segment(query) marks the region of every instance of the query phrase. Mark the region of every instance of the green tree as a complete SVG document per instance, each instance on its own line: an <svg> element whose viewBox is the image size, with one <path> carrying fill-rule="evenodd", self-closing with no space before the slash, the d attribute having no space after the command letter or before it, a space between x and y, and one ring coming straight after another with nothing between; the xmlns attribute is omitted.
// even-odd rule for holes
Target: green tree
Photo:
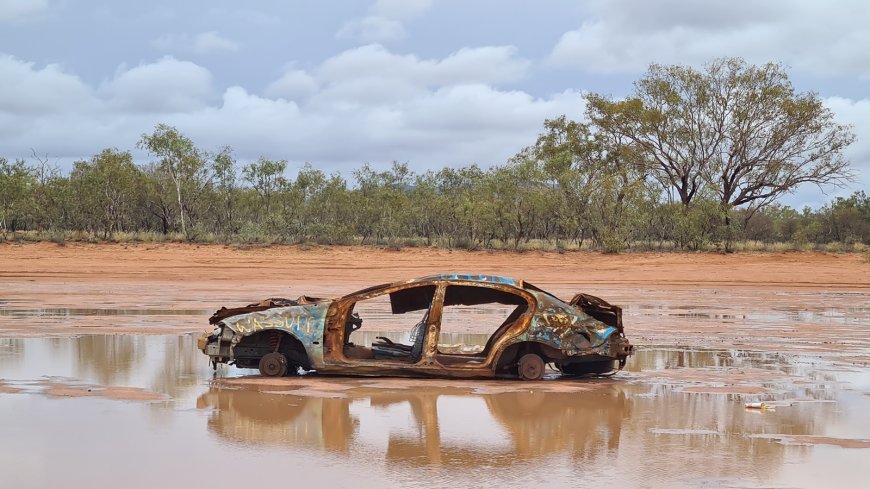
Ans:
<svg viewBox="0 0 870 489"><path fill-rule="evenodd" d="M90 160L75 162L70 177L71 182L77 185L80 201L85 207L80 209L81 213L95 212L100 227L103 231L104 238L108 238L113 233L122 230L125 222L131 222L130 217L140 189L140 170L134 163L130 151L123 152L113 148L107 148Z"/></svg>
<svg viewBox="0 0 870 489"><path fill-rule="evenodd" d="M40 156L32 149L32 155L36 162L32 169L35 179L29 203L29 220L34 224L34 228L40 231L51 230L61 230L67 222L69 217L69 182L57 165L50 163L48 155Z"/></svg>
<svg viewBox="0 0 870 489"><path fill-rule="evenodd" d="M151 134L142 134L141 138L137 145L138 149L144 149L154 156L159 158L158 168L170 177L174 186L182 233L188 235L186 220L190 206L188 193L194 193L201 187L204 176L205 162L201 154L192 141L181 133L174 127L159 123Z"/></svg>
<svg viewBox="0 0 870 489"><path fill-rule="evenodd" d="M497 205L485 191L486 186L496 170L484 171L475 164L460 168L445 168L431 175L431 184L435 187L426 195L424 186L419 193L415 190L415 196L422 200L415 202L416 216L426 216L427 220L419 219L416 222L425 222L439 237L446 238L448 247L475 248L480 245L489 246L489 242L494 238L496 223L495 212Z"/></svg>
<svg viewBox="0 0 870 489"><path fill-rule="evenodd" d="M823 207L820 212L829 240L850 244L854 242L870 243L870 198L862 191L857 191L847 198L837 197L830 204Z"/></svg>
<svg viewBox="0 0 870 489"><path fill-rule="evenodd" d="M261 222L266 221L272 216L272 208L276 193L277 193L284 187L287 182L284 175L287 165L286 160L271 160L261 156L257 161L245 165L242 172L245 180L249 182L258 195L261 204L260 210L257 214L258 218Z"/></svg>
<svg viewBox="0 0 870 489"><path fill-rule="evenodd" d="M159 223L158 229L165 235L172 231L177 209L176 190L171 178L165 170L164 166L152 163L142 168L144 179L145 206L149 219L157 219Z"/></svg>
<svg viewBox="0 0 870 489"><path fill-rule="evenodd" d="M603 130L623 136L638 144L652 163L651 170L660 181L675 189L684 205L688 206L704 185L708 185L726 209L747 204L756 209L770 203L804 183L823 184L840 184L851 177L849 166L841 152L856 139L847 126L835 123L832 113L815 93L796 93L782 65L771 63L753 67L740 58L723 58L714 61L701 70L683 66L651 65L646 75L636 82L633 95L625 100L615 101L600 95L587 95L589 119Z"/></svg>
<svg viewBox="0 0 870 489"><path fill-rule="evenodd" d="M388 239L393 240L408 231L410 203L409 196L414 176L407 164L394 161L389 170L378 172L368 164L353 172L356 186L350 201L354 212L356 230L364 241L372 237L378 242Z"/></svg>
<svg viewBox="0 0 870 489"><path fill-rule="evenodd" d="M28 168L23 160L17 160L11 163L5 158L0 157L0 230L6 240L8 231L16 231L18 227L18 222L23 219L26 213L32 190L36 183L36 176L32 169Z"/></svg>
<svg viewBox="0 0 870 489"><path fill-rule="evenodd" d="M537 179L538 188L546 189L537 199L541 211L535 222L544 224L543 236L552 236L564 229L579 235L578 243L583 241L587 229L599 247L609 252L616 252L631 244L646 191L644 155L631 140L617 134L594 130L586 124L568 120L564 117L545 121L545 132L540 135L535 145L523 151L516 157L536 166L538 171L527 174L526 179ZM556 227L548 224L557 223Z"/></svg>
<svg viewBox="0 0 870 489"><path fill-rule="evenodd" d="M212 173L215 179L215 189L218 195L220 212L219 210L216 227L221 233L230 234L236 231L235 223L236 199L238 184L237 179L236 164L231 147L225 146L214 155L212 161Z"/></svg>
<svg viewBox="0 0 870 489"><path fill-rule="evenodd" d="M298 197L302 209L300 213L300 232L305 240L313 240L328 243L348 244L352 242L353 236L353 217L355 210L350 203L350 195L345 180L340 176L336 174L327 177L323 172L306 163L299 171L293 184L294 192Z"/></svg>
<svg viewBox="0 0 870 489"><path fill-rule="evenodd" d="M554 211L558 216L561 227L569 237L581 246L589 233L595 234L592 228L592 215L594 202L602 199L601 195L596 195L602 188L602 182L610 177L607 172L613 169L603 166L606 155L605 141L602 134L595 135L589 125L580 122L568 120L564 115L555 119L545 120L544 125L545 131L538 138L533 149L533 156L542 166L541 170L548 184L559 191L561 203Z"/></svg>

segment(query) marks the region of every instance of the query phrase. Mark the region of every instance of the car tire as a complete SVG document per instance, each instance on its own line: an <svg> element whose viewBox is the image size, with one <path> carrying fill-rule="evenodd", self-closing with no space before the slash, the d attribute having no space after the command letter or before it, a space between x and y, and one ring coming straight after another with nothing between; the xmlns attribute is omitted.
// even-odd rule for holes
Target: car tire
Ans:
<svg viewBox="0 0 870 489"><path fill-rule="evenodd" d="M538 355L534 353L529 353L522 356L517 363L519 377L523 380L530 381L535 381L543 379L545 368L545 364L542 358Z"/></svg>
<svg viewBox="0 0 870 489"><path fill-rule="evenodd" d="M273 352L265 355L261 358L258 365L260 373L265 376L276 377L280 377L286 375L288 368L288 362L286 356L278 352Z"/></svg>

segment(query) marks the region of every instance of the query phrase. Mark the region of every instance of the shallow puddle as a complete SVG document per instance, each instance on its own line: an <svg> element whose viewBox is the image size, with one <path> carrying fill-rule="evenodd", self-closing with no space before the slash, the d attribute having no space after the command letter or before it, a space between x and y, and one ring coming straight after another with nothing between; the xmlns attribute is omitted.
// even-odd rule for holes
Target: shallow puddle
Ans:
<svg viewBox="0 0 870 489"><path fill-rule="evenodd" d="M78 337L0 339L0 470L8 487L110 487L148 487L185 484L218 487L270 484L286 476L296 485L314 484L326 487L500 487L504 486L573 487L612 483L628 487L828 487L861 479L870 450L870 370L841 362L836 355L799 355L765 352L642 347L624 371L609 379L560 380L554 371L543 382L340 378L312 375L267 380L233 368L213 372L195 345L195 336L86 335ZM473 335L451 338L468 344L481 340ZM746 409L748 402L764 402L768 409Z"/></svg>

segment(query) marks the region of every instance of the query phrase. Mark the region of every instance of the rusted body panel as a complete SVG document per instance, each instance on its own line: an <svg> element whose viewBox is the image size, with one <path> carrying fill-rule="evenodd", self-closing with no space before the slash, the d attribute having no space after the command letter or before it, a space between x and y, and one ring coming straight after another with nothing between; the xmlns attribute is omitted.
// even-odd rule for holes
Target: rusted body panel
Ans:
<svg viewBox="0 0 870 489"><path fill-rule="evenodd" d="M563 372L584 373L584 364L619 362L620 369L633 350L623 334L620 309L592 296L578 294L570 304L520 280L489 275L442 274L368 288L340 298L329 300L303 297L298 300L272 299L244 307L217 311L210 322L218 327L200 339L200 347L215 363L229 363L252 369L257 361L261 372L282 372L280 362L288 363L291 372L300 367L326 374L376 376L421 376L479 378L523 376L522 362L528 359L553 363ZM439 350L438 345L444 308L448 307L499 304L514 307L514 311L492 335L482 351L472 354L446 353ZM380 297L389 297L392 315L423 311L424 317L412 330L412 345L405 345L382 339L370 346L356 345L350 341L353 332L362 327L363 319L353 311L356 305ZM279 363L263 366L273 360Z"/></svg>
<svg viewBox="0 0 870 489"><path fill-rule="evenodd" d="M607 339L615 332L616 328L604 324L587 314L583 311L560 301L539 297L537 313L525 338L547 344L561 351L567 356L572 356L587 352L598 352L607 343Z"/></svg>
<svg viewBox="0 0 870 489"><path fill-rule="evenodd" d="M320 303L281 307L247 313L227 318L222 321L227 328L237 333L234 337L240 339L267 330L277 330L289 333L304 345L313 365L322 365L322 341L327 312L331 302L325 301Z"/></svg>

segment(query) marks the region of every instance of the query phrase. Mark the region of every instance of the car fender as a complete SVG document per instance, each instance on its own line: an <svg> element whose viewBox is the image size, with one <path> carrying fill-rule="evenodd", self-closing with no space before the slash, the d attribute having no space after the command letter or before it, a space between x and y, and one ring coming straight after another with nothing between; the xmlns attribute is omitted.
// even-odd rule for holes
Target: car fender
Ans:
<svg viewBox="0 0 870 489"><path fill-rule="evenodd" d="M606 346L611 335L618 332L617 328L608 325L574 306L565 303L554 298L546 297L539 297L536 313L532 319L526 334L526 340L540 342L561 351L567 356L571 356L587 353L597 353Z"/></svg>
<svg viewBox="0 0 870 489"><path fill-rule="evenodd" d="M323 356L322 342L325 322L330 302L319 303L273 308L261 311L257 311L225 318L221 322L224 326L234 332L232 340L233 345L237 344L244 338L264 331L275 330L290 334L302 344L312 365L321 365Z"/></svg>

